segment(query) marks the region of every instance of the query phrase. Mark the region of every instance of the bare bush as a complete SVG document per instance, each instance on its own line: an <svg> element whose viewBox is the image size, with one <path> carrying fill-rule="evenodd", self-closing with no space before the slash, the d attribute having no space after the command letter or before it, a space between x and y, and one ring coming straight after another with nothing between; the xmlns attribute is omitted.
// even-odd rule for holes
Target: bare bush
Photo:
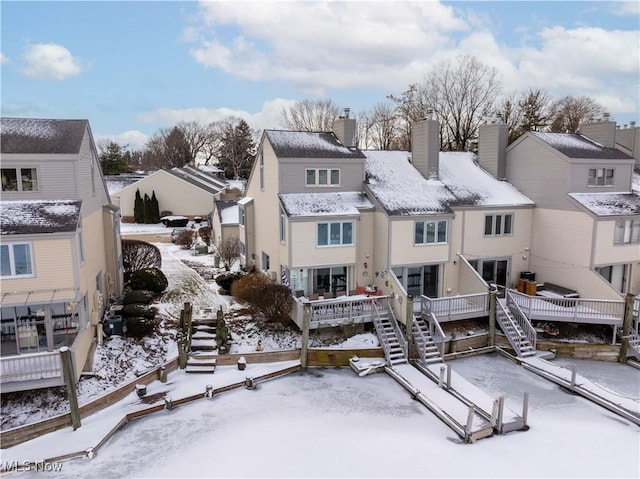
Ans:
<svg viewBox="0 0 640 479"><path fill-rule="evenodd" d="M212 228L208 226L204 227L205 226L198 228L198 233L203 242L207 245L210 246L211 244Z"/></svg>
<svg viewBox="0 0 640 479"><path fill-rule="evenodd" d="M251 298L250 306L261 313L267 321L276 322L287 323L291 320L290 315L293 302L293 297L289 288L279 284L268 283L257 286L253 289L254 293Z"/></svg>
<svg viewBox="0 0 640 479"><path fill-rule="evenodd" d="M243 303L252 306L257 287L271 283L267 275L261 272L254 272L256 273L247 274L241 277L232 283L231 290L232 295L239 303Z"/></svg>
<svg viewBox="0 0 640 479"><path fill-rule="evenodd" d="M139 270L147 268L161 268L162 264L161 254L157 246L140 240L128 239L122 239L123 266L124 278L126 282L131 274Z"/></svg>
<svg viewBox="0 0 640 479"><path fill-rule="evenodd" d="M178 234L176 238L175 243L185 250L193 248L195 238L194 231L189 229L185 229Z"/></svg>
<svg viewBox="0 0 640 479"><path fill-rule="evenodd" d="M240 245L238 237L231 237L226 239L219 244L217 248L218 253L223 262L225 269L229 271L234 262L240 257Z"/></svg>

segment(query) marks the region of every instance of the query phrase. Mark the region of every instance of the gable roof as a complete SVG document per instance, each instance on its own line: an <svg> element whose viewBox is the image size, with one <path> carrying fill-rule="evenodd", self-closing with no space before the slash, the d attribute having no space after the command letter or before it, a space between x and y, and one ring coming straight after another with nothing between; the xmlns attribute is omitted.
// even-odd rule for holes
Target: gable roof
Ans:
<svg viewBox="0 0 640 479"><path fill-rule="evenodd" d="M85 132L88 126L88 120L31 119L27 118L0 118L0 152L7 154L11 153L24 154L79 154Z"/></svg>
<svg viewBox="0 0 640 479"><path fill-rule="evenodd" d="M359 209L373 208L373 204L369 200L363 192L335 192L333 193L295 193L279 194L280 199L284 209L288 216L319 216L342 215L359 215Z"/></svg>
<svg viewBox="0 0 640 479"><path fill-rule="evenodd" d="M600 144L582 135L576 134L561 133L529 132L534 136L551 146L558 151L569 158L582 159L632 159L634 158L617 149L613 148L607 148Z"/></svg>
<svg viewBox="0 0 640 479"><path fill-rule="evenodd" d="M1 235L35 234L48 233L75 232L80 217L81 201L63 200L61 201L3 201L0 213Z"/></svg>
<svg viewBox="0 0 640 479"><path fill-rule="evenodd" d="M208 173L199 171L190 167L183 167L181 168L175 167L169 170L166 170L168 173L181 179L210 193L216 194L227 188L228 185L222 180Z"/></svg>
<svg viewBox="0 0 640 479"><path fill-rule="evenodd" d="M311 158L346 159L350 158L355 159L362 159L366 156L358 149L345 147L333 132L309 132L297 131L265 130L265 134L267 138L272 146L277 157L282 158Z"/></svg>

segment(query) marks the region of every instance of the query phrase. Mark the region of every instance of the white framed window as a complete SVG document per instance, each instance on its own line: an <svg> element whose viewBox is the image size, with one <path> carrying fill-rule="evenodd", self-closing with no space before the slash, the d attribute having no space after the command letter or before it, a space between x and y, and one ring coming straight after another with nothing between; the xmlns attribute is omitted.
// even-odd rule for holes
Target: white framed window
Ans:
<svg viewBox="0 0 640 479"><path fill-rule="evenodd" d="M414 227L414 245L433 244L446 244L448 240L447 230L448 230L448 220L431 220L427 221L416 221Z"/></svg>
<svg viewBox="0 0 640 479"><path fill-rule="evenodd" d="M11 277L32 276L34 273L33 257L30 243L14 243L12 244L4 244L0 245L0 251L1 277Z"/></svg>
<svg viewBox="0 0 640 479"><path fill-rule="evenodd" d="M306 169L305 172L307 186L340 186L340 169Z"/></svg>
<svg viewBox="0 0 640 479"><path fill-rule="evenodd" d="M612 186L614 183L614 169L608 168L593 168L589 169L588 176L588 186Z"/></svg>
<svg viewBox="0 0 640 479"><path fill-rule="evenodd" d="M245 244L241 241L239 241L239 252L241 256L246 257L246 248Z"/></svg>
<svg viewBox="0 0 640 479"><path fill-rule="evenodd" d="M263 153L261 149L258 154L259 160L260 183L260 189L264 191L264 162Z"/></svg>
<svg viewBox="0 0 640 479"><path fill-rule="evenodd" d="M353 222L326 222L317 224L317 246L329 246L352 245L353 244Z"/></svg>
<svg viewBox="0 0 640 479"><path fill-rule="evenodd" d="M279 230L280 242L284 243L286 239L285 220L285 214L281 206L280 208L279 223Z"/></svg>
<svg viewBox="0 0 640 479"><path fill-rule="evenodd" d="M36 168L1 168L1 177L2 191L38 191L38 177Z"/></svg>
<svg viewBox="0 0 640 479"><path fill-rule="evenodd" d="M484 236L508 236L512 234L513 226L513 214L509 213L500 213L498 214L486 215L485 219Z"/></svg>
<svg viewBox="0 0 640 479"><path fill-rule="evenodd" d="M262 270L266 272L270 270L270 259L269 255L263 252L262 253Z"/></svg>
<svg viewBox="0 0 640 479"><path fill-rule="evenodd" d="M614 233L614 244L635 244L640 243L640 219L624 219L616 221Z"/></svg>

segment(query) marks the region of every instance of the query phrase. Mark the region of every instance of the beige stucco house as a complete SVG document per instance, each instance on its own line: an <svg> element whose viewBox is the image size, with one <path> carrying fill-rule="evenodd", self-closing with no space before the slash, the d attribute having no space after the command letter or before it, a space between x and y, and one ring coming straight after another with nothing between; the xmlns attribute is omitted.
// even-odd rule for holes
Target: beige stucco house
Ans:
<svg viewBox="0 0 640 479"><path fill-rule="evenodd" d="M121 294L123 285L119 216L118 209L110 202L88 120L63 120L2 118L0 124L2 192L0 215L2 224L0 243L2 266L1 325L2 339L0 380L3 392L64 384L58 351L61 346L69 346L72 352L76 380L83 369L107 300Z"/></svg>

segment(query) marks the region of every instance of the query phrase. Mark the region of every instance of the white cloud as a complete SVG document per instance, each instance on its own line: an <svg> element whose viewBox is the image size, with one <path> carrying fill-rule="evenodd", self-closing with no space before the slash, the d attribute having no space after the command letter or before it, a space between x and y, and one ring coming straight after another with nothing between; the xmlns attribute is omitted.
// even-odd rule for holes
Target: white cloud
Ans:
<svg viewBox="0 0 640 479"><path fill-rule="evenodd" d="M0 65L3 65L9 62L10 61L8 57L2 52L0 52Z"/></svg>
<svg viewBox="0 0 640 479"><path fill-rule="evenodd" d="M143 113L137 116L137 120L146 123L156 123L167 127L171 127L182 121L197 121L201 123L208 123L226 120L230 118L240 118L245 120L251 128L258 130L278 128L280 125L283 108L287 108L294 104L295 100L278 98L263 102L261 110L257 112L249 112L241 110L226 108L190 108L182 109L160 108Z"/></svg>
<svg viewBox="0 0 640 479"><path fill-rule="evenodd" d="M63 80L78 75L87 68L64 47L60 45L49 43L40 43L28 46L23 56L23 64L22 73L30 78Z"/></svg>
<svg viewBox="0 0 640 479"><path fill-rule="evenodd" d="M625 0L623 1L616 1L612 2L611 9L612 13L616 15L623 16L636 16L640 15L640 2L637 0Z"/></svg>
<svg viewBox="0 0 640 479"><path fill-rule="evenodd" d="M95 137L96 142L98 143L104 140L114 142L124 147L125 146L131 150L142 150L149 139L148 135L137 130L130 130L119 134L109 135L96 134Z"/></svg>

